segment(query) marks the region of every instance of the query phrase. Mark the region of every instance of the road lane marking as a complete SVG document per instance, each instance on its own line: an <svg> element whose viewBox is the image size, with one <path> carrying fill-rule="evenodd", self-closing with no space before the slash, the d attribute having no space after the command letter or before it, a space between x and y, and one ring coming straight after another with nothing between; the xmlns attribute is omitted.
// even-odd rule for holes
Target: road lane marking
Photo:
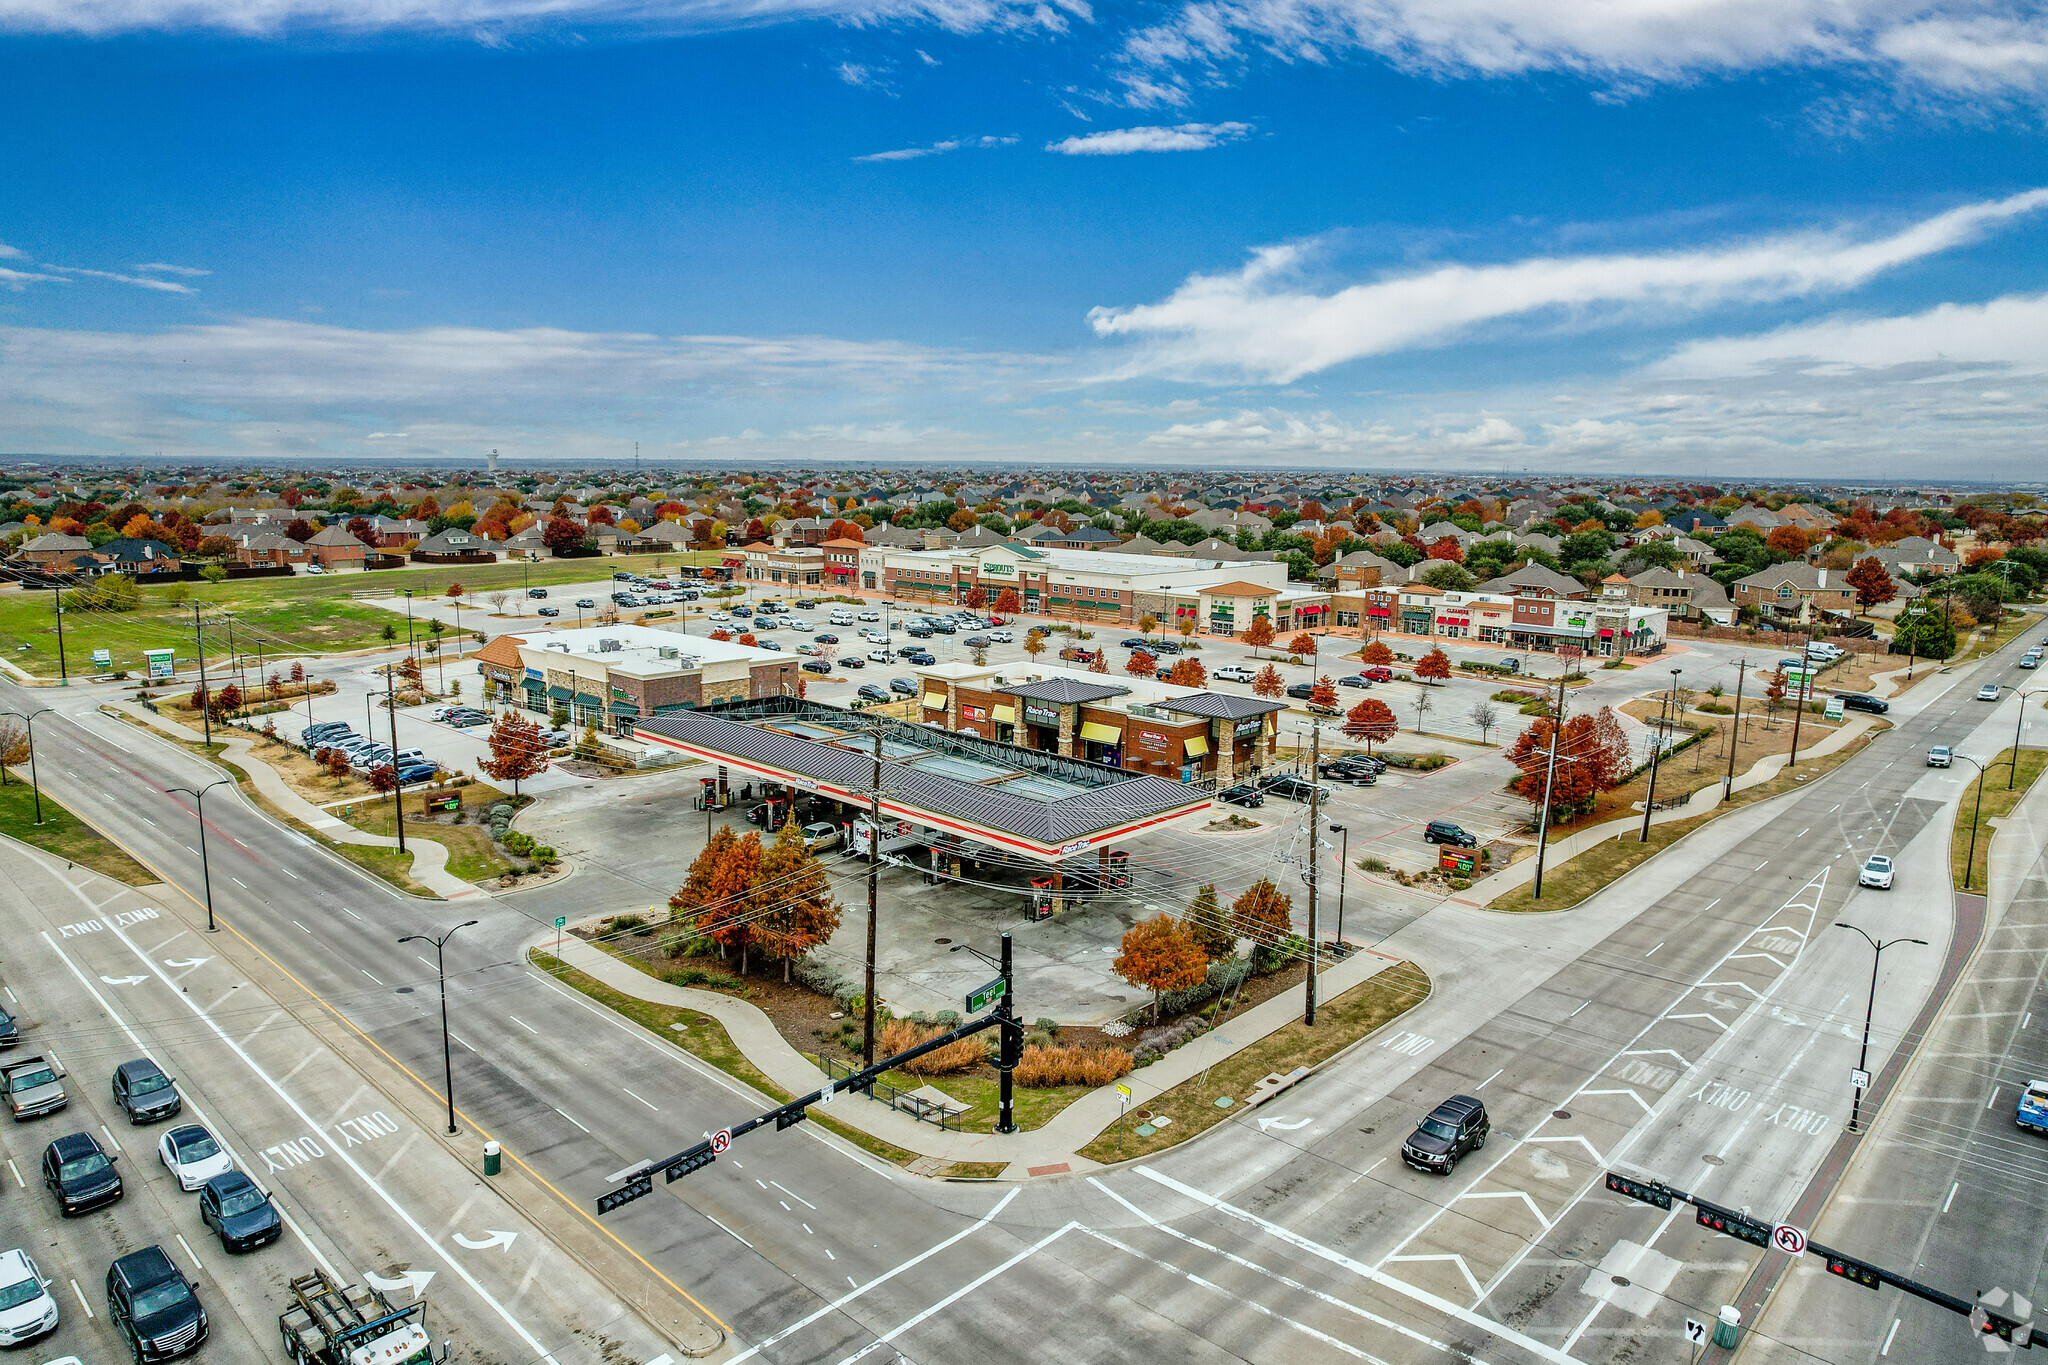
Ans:
<svg viewBox="0 0 2048 1365"><path fill-rule="evenodd" d="M817 1207L784 1186L778 1181L771 1181L770 1183L813 1211L817 1211Z"/></svg>
<svg viewBox="0 0 2048 1365"><path fill-rule="evenodd" d="M967 1284L947 1295L885 1333L879 1334L873 1342L839 1361L837 1365L852 1365L907 1331L923 1323L1049 1245L1068 1232L1082 1228L1078 1221L1070 1221L1031 1244Z"/></svg>
<svg viewBox="0 0 2048 1365"><path fill-rule="evenodd" d="M1477 1088L1483 1088L1504 1071L1504 1066L1488 1077L1486 1081L1481 1082Z"/></svg>
<svg viewBox="0 0 2048 1365"><path fill-rule="evenodd" d="M728 1226L714 1216L707 1214L705 1216L729 1235L751 1250L753 1245Z"/></svg>
<svg viewBox="0 0 2048 1365"><path fill-rule="evenodd" d="M1948 1213L1960 1186L1959 1180L1952 1184L1951 1190L1944 1202L1941 1211L1944 1214Z"/></svg>
<svg viewBox="0 0 2048 1365"><path fill-rule="evenodd" d="M435 964L416 954L416 960L418 960L431 969L435 969Z"/></svg>
<svg viewBox="0 0 2048 1365"><path fill-rule="evenodd" d="M1651 956L1665 945L1664 941L1660 941L1659 943L1645 953L1644 956L1646 959Z"/></svg>
<svg viewBox="0 0 2048 1365"><path fill-rule="evenodd" d="M8 1158L7 1165L9 1170L16 1182L18 1188L25 1188L25 1183L22 1178L18 1169L12 1159Z"/></svg>
<svg viewBox="0 0 2048 1365"><path fill-rule="evenodd" d="M629 1088L621 1086L622 1090L627 1094L655 1112L660 1112L658 1107L643 1098Z"/></svg>
<svg viewBox="0 0 2048 1365"><path fill-rule="evenodd" d="M89 1320L95 1316L89 1302L84 1294L75 1278L72 1278L70 1283L82 1306Z"/></svg>
<svg viewBox="0 0 2048 1365"><path fill-rule="evenodd" d="M1883 1345L1880 1352L1880 1356L1888 1356L1896 1333L1901 1323L1901 1319L1895 1318L1885 1337Z"/></svg>
<svg viewBox="0 0 2048 1365"><path fill-rule="evenodd" d="M304 932L310 935L311 931L302 923L294 919L289 921Z"/></svg>
<svg viewBox="0 0 2048 1365"><path fill-rule="evenodd" d="M734 1356L727 1365L738 1365L824 1317L837 1313L854 1300L947 1249L990 1224L1021 1191L1022 1186L1014 1186L978 1221L875 1277L862 1286L849 1277L849 1283L856 1286L853 1291L823 1306Z"/></svg>
<svg viewBox="0 0 2048 1365"><path fill-rule="evenodd" d="M587 1128L565 1111L560 1109L557 1105L556 1112L579 1129L587 1134L591 1133Z"/></svg>
<svg viewBox="0 0 2048 1365"><path fill-rule="evenodd" d="M299 879L296 874L291 872L289 868L285 867L280 864L278 869L288 876L295 880Z"/></svg>
<svg viewBox="0 0 2048 1365"><path fill-rule="evenodd" d="M1581 1003L1567 1018L1573 1017L1580 1012L1591 1004L1590 999Z"/></svg>
<svg viewBox="0 0 2048 1365"><path fill-rule="evenodd" d="M175 1234L175 1236L191 1261L196 1270L203 1272L203 1264L181 1233Z"/></svg>
<svg viewBox="0 0 2048 1365"><path fill-rule="evenodd" d="M538 1034L538 1030L527 1024L516 1016L512 1016L508 1014L507 1017L530 1033Z"/></svg>
<svg viewBox="0 0 2048 1365"><path fill-rule="evenodd" d="M376 977L366 969L359 968L365 976L369 977L374 982L380 985L384 984Z"/></svg>

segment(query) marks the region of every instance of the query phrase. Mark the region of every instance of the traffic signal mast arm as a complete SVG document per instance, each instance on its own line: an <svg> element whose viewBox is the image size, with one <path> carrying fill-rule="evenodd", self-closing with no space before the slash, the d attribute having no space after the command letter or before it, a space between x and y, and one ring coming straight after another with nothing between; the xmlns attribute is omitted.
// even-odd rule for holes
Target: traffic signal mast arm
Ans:
<svg viewBox="0 0 2048 1365"><path fill-rule="evenodd" d="M729 1141L771 1123L780 1131L804 1120L809 1105L825 1102L830 1095L840 1092L865 1092L871 1090L876 1080L889 1070L990 1028L1008 1029L1003 1045L1003 1060L1013 1065L1024 1030L1006 995L996 1009L897 1054L877 1060L873 1065L830 1082L824 1087L737 1124L720 1135ZM627 1182L597 1199L600 1215L652 1192L652 1176L659 1170L669 1184L711 1163L717 1156L710 1138L680 1152L642 1167Z"/></svg>
<svg viewBox="0 0 2048 1365"><path fill-rule="evenodd" d="M1823 1259L1829 1272L1874 1291L1885 1284L1971 1319L1981 1332L1994 1334L2022 1348L2048 1344L2048 1334L2010 1313L1998 1311L2009 1301L2002 1291L1992 1290L1976 1301L1945 1292L1865 1260L1808 1240L1804 1250ZM1773 1225L1659 1182L1639 1180L1612 1172L1605 1174L1608 1190L1667 1210L1676 1202L1694 1205L1698 1224L1768 1249L1772 1246ZM2020 1311L2025 1312L2024 1300L2019 1301Z"/></svg>

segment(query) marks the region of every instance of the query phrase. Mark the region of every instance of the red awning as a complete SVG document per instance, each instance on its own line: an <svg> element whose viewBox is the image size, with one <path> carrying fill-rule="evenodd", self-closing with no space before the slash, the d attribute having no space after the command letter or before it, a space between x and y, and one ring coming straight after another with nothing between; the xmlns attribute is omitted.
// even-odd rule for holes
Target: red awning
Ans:
<svg viewBox="0 0 2048 1365"><path fill-rule="evenodd" d="M1602 637L1609 637L1613 636L1614 632L1612 629L1602 629L1597 633Z"/></svg>

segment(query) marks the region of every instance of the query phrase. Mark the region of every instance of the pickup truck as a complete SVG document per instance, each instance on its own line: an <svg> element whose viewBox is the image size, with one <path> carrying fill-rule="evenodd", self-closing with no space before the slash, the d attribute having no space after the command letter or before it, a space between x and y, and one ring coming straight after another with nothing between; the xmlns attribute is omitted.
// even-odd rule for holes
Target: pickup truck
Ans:
<svg viewBox="0 0 2048 1365"><path fill-rule="evenodd" d="M2017 1126L2048 1134L2048 1081L2036 1079L2029 1081L2019 1094L2015 1114L2015 1121Z"/></svg>
<svg viewBox="0 0 2048 1365"><path fill-rule="evenodd" d="M68 1096L61 1082L64 1071L59 1064L40 1055L33 1055L10 1062L0 1070L0 1079L4 1079L6 1099L14 1119L18 1122L53 1112L68 1105Z"/></svg>

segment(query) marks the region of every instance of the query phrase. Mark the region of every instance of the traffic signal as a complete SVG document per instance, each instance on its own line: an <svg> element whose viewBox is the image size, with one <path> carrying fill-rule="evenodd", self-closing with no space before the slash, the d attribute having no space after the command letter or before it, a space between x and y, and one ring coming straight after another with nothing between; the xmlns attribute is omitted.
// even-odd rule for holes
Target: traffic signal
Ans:
<svg viewBox="0 0 2048 1365"><path fill-rule="evenodd" d="M665 1168L665 1178L667 1183L671 1183L700 1169L713 1163L717 1157L705 1147L690 1154Z"/></svg>
<svg viewBox="0 0 2048 1365"><path fill-rule="evenodd" d="M1613 1172L1607 1172L1605 1180L1607 1189L1633 1199L1667 1210L1673 1205L1673 1192L1663 1183L1638 1181Z"/></svg>
<svg viewBox="0 0 2048 1365"><path fill-rule="evenodd" d="M2032 1305L2023 1296L1997 1288L1978 1294L1976 1306L1970 1314L1970 1321L1980 1332L2023 1349L2031 1349L2033 1336Z"/></svg>
<svg viewBox="0 0 2048 1365"><path fill-rule="evenodd" d="M1695 1198L1698 1224L1720 1233L1763 1247L1771 1246L1771 1225L1748 1217L1738 1212Z"/></svg>
<svg viewBox="0 0 2048 1365"><path fill-rule="evenodd" d="M807 1116L807 1111L802 1108L793 1108L776 1112L775 1127L777 1131L782 1131L803 1121Z"/></svg>
<svg viewBox="0 0 2048 1365"><path fill-rule="evenodd" d="M607 1214L618 1207L652 1193L652 1181L650 1172L598 1197L597 1206L599 1215Z"/></svg>
<svg viewBox="0 0 2048 1365"><path fill-rule="evenodd" d="M1837 1253L1830 1252L1825 1258L1827 1271L1872 1290L1878 1290L1883 1283L1881 1274L1877 1268L1859 1260Z"/></svg>

